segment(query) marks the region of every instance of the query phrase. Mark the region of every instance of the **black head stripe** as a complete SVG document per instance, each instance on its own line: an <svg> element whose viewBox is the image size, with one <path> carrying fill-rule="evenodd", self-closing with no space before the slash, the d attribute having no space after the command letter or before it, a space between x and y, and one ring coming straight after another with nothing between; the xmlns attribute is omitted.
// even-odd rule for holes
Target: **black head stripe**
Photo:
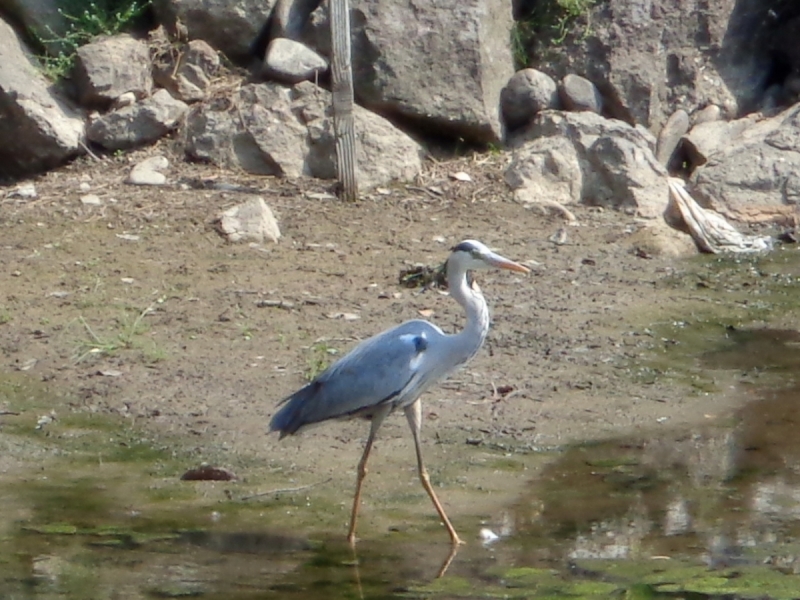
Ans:
<svg viewBox="0 0 800 600"><path fill-rule="evenodd" d="M473 253L478 249L470 242L464 241L452 248L452 252L463 251L461 252Z"/></svg>

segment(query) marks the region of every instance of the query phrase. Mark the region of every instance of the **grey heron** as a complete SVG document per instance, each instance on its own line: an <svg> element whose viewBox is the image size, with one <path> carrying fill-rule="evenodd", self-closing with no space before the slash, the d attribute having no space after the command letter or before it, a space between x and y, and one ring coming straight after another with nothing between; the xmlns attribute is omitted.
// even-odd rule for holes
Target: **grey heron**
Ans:
<svg viewBox="0 0 800 600"><path fill-rule="evenodd" d="M469 281L468 271L496 268L525 273L529 272L528 268L494 253L482 243L467 239L454 247L446 263L446 273L450 295L465 309L467 321L463 331L447 335L437 326L423 320L408 321L365 340L309 383L282 401L283 405L271 419L269 431L279 431L281 438L295 434L307 426L331 419L357 417L371 418L371 428L359 463L348 537L353 546L363 481L367 473L367 461L378 430L386 416L398 407L403 409L412 433L416 452L418 475L423 486L449 533L453 546L462 543L432 488L423 460L420 445L421 413L421 394L472 358L481 347L488 333L490 322L488 306L478 287Z"/></svg>

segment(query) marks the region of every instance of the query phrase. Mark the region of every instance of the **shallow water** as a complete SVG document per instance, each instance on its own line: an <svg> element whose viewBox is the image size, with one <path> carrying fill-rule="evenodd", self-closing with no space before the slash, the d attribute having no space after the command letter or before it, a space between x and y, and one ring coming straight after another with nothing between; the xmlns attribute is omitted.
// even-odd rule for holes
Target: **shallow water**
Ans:
<svg viewBox="0 0 800 600"><path fill-rule="evenodd" d="M359 543L355 555L341 537L307 523L298 525L296 535L283 518L280 530L269 527L284 505L296 507L293 500L236 508L218 499L211 502L160 476L170 452L128 431L121 448L103 450L103 460L65 463L58 457L106 438L121 439L109 421L76 417L60 445L48 443L47 432L4 416L0 438L3 456L41 457L41 469L3 458L0 523L0 586L2 598L165 598L169 597L236 598L518 598L798 598L800 588L800 386L792 380L800 362L800 335L793 331L727 329L700 359L704 368L738 371L746 383L749 374L771 370L782 374L783 387L745 387L752 400L734 414L690 431L665 431L567 447L555 453L521 497L484 523L479 516L459 515L459 527L490 530L497 538L487 546L474 539L453 558L442 531L380 533ZM36 392L6 383L5 398ZM453 559L442 578L436 576Z"/></svg>

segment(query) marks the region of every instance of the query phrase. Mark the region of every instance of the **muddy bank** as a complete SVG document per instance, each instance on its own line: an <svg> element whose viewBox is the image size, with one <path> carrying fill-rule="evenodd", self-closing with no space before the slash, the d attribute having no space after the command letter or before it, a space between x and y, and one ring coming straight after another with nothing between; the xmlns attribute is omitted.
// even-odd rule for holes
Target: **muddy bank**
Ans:
<svg viewBox="0 0 800 600"><path fill-rule="evenodd" d="M479 513L514 495L533 473L507 474L520 468L513 455L611 435L700 422L725 414L741 402L742 394L730 392L736 373L697 366L697 354L726 340L726 327L793 319L785 303L797 286L793 253L765 261L678 260L640 251L642 221L627 215L581 209L562 246L547 239L565 224L559 219L510 201L495 165L464 162L452 168L473 174L473 187L447 179L446 168L428 174L423 186L402 186L354 206L320 199L294 184L261 179L240 182L257 188L278 215L284 237L278 245L226 245L208 224L216 212L239 201L239 195L204 189L141 189L121 184L126 164L110 162L103 174L80 164L37 180L38 200L2 205L0 344L3 371L46 386L53 407L8 396L4 401L26 424L54 410L57 420L74 413L115 418L159 444L179 450L183 463L206 461L231 468L256 490L320 484L313 494L336 507L329 525L336 529L345 521L354 470L368 426L359 422L333 424L282 442L264 433L275 403L359 340L405 319L425 316L449 331L461 326L460 308L442 292L399 287L399 272L416 264L437 265L458 240L476 238L516 260L541 263L529 277L490 272L478 280L492 308L493 325L485 348L471 364L424 398L424 446L431 473L451 513ZM430 516L414 473L413 449L404 418L392 416L382 428L366 490L367 518L394 523L395 498L414 497L412 512ZM80 205L78 183L88 180L104 201L99 208ZM185 181L237 180L234 176L186 166ZM444 195L418 191L438 182L447 189Z"/></svg>

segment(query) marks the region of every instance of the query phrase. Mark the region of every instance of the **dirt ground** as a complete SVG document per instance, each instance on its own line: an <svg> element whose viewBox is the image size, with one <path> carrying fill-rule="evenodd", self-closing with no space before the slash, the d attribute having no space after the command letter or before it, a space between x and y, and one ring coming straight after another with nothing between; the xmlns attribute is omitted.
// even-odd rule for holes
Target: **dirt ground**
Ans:
<svg viewBox="0 0 800 600"><path fill-rule="evenodd" d="M494 319L486 345L473 362L424 398L423 444L433 472L472 447L521 448L549 446L671 424L695 423L729 408L734 399L715 394L700 401L686 386L670 383L641 384L635 375L638 357L655 344L644 329L674 312L681 300L658 283L683 268L678 259L650 254L643 221L623 213L576 208L576 225L514 202L502 181L504 156L483 156L430 164L417 182L381 188L353 206L325 197L328 185L251 177L173 160L167 188L141 188L122 183L132 163L144 156L135 154L98 163L86 160L34 180L39 198L25 201L0 193L0 349L1 371L18 371L49 384L80 410L119 414L146 428L183 437L199 459L233 464L232 456L247 456L287 480L308 481L347 471L341 484L346 489L368 429L364 422L334 423L282 442L265 430L278 401L355 342L404 320L424 316L451 332L462 325L461 309L441 290L402 288L397 281L402 270L418 264L438 265L458 241L474 237L514 260L538 262L530 276L489 271L478 278ZM216 213L244 199L244 193L215 189L231 183L256 189L277 214L283 236L278 244L228 244L210 225ZM383 427L375 454L379 472L393 462L413 469L412 443L403 416L392 416ZM101 206L84 206L79 198L88 192L100 196ZM567 242L560 246L547 239L564 226ZM451 178L456 171L468 172L472 182Z"/></svg>

